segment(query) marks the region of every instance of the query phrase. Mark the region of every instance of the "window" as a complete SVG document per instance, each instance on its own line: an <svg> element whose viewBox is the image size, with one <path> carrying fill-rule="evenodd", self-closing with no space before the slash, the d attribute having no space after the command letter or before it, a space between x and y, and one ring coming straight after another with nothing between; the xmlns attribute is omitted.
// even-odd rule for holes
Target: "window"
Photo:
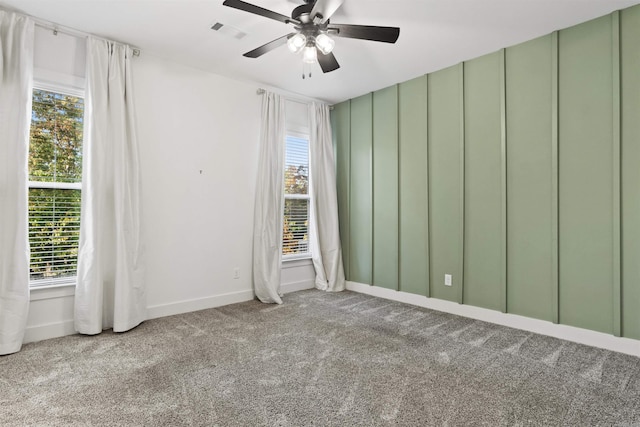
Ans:
<svg viewBox="0 0 640 427"><path fill-rule="evenodd" d="M286 138L285 151L284 196L283 241L283 259L307 258L311 257L309 245L309 214L310 204L309 181L309 142L308 137L301 135L288 135Z"/></svg>
<svg viewBox="0 0 640 427"><path fill-rule="evenodd" d="M81 189L84 99L77 94L72 95L36 88L33 92L28 164L29 178L29 238L31 254L30 259L30 276L31 286L71 283L75 282L79 238Z"/></svg>

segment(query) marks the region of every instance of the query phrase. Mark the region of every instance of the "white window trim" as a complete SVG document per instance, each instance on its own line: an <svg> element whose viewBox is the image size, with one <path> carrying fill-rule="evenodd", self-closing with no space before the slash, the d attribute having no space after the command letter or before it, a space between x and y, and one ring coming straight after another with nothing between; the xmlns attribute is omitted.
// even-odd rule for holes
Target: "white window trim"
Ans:
<svg viewBox="0 0 640 427"><path fill-rule="evenodd" d="M32 90L43 90L69 96L85 98L85 90L80 88L59 83L40 80L34 80ZM29 287L31 291L38 290L55 289L71 287L75 288L77 280L77 275L61 278L52 278L29 280ZM28 189L34 188L45 189L59 189L82 190L82 183L47 182L37 181L28 181ZM32 298L32 300L39 299L47 299L48 295L42 298Z"/></svg>
<svg viewBox="0 0 640 427"><path fill-rule="evenodd" d="M311 163L310 159L311 151L309 146L309 189L307 195L297 194L287 195L284 191L284 185L283 190L284 199L283 197L282 218L281 223L284 221L284 202L288 199L309 200L309 209L311 209L312 203L311 188L312 176L313 172L311 169ZM281 259L282 263L291 263L292 261L311 260L313 256L311 252L311 246L309 243L309 252L296 254L281 255ZM310 137L309 128L299 128L289 128L286 130L285 139L290 136L293 137L307 140L310 145ZM309 212L309 223L311 218L310 211ZM311 230L311 226L309 226L309 230ZM286 155L286 149L285 151L285 157Z"/></svg>
<svg viewBox="0 0 640 427"><path fill-rule="evenodd" d="M67 277L56 279L43 279L32 281L30 281L31 300L40 300L44 299L57 298L61 296L73 295L76 286L77 276ZM37 290L36 294L32 293ZM35 285L32 283L38 283Z"/></svg>
<svg viewBox="0 0 640 427"><path fill-rule="evenodd" d="M29 280L29 286L31 290L45 288L53 288L71 286L76 286L77 279L77 275L60 278L47 278L43 279Z"/></svg>
<svg viewBox="0 0 640 427"><path fill-rule="evenodd" d="M34 79L33 84L33 90L42 90L50 92L58 93L64 95L85 98L85 91L84 87L85 83L84 79L80 79L72 83L66 84L58 82L39 79L37 80Z"/></svg>
<svg viewBox="0 0 640 427"><path fill-rule="evenodd" d="M32 181L28 181L28 188L47 189L55 189L78 190L82 190L82 183L76 183L54 182Z"/></svg>
<svg viewBox="0 0 640 427"><path fill-rule="evenodd" d="M312 255L311 252L306 252L306 253L282 255L282 261L283 263L291 261L301 260L308 259L312 259Z"/></svg>
<svg viewBox="0 0 640 427"><path fill-rule="evenodd" d="M312 259L309 255L309 257L294 259L289 259L283 260L282 265L282 269L296 268L305 266L312 265Z"/></svg>

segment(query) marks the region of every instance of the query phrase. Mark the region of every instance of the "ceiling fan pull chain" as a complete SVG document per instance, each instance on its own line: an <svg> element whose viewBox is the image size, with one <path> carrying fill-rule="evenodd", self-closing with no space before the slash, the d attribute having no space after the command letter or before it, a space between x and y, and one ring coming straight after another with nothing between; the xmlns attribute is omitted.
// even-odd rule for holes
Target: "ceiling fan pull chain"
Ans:
<svg viewBox="0 0 640 427"><path fill-rule="evenodd" d="M303 71L302 69L302 79L311 78L312 76L311 65L304 62L302 64Z"/></svg>

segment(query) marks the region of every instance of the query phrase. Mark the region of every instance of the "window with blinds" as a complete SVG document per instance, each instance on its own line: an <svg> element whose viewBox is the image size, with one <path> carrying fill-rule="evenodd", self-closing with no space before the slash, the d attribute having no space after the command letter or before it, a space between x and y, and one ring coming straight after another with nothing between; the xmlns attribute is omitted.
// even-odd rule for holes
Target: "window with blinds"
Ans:
<svg viewBox="0 0 640 427"><path fill-rule="evenodd" d="M72 282L76 276L80 221L84 101L82 97L53 92L34 88L32 103L32 114L28 163L29 171L29 227L30 257L30 273L31 287L59 283Z"/></svg>
<svg viewBox="0 0 640 427"><path fill-rule="evenodd" d="M283 259L310 257L309 238L309 213L310 205L309 182L309 143L308 138L288 135L286 139L285 151L284 196L283 241Z"/></svg>

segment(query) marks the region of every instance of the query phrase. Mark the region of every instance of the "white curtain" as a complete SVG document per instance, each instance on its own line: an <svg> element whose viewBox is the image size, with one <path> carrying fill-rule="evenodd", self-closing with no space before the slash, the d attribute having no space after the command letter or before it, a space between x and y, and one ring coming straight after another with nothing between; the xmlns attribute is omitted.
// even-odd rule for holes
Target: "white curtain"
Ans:
<svg viewBox="0 0 640 427"><path fill-rule="evenodd" d="M20 350L25 332L29 301L28 190L28 173L27 163L31 109L34 29L33 22L27 17L0 10L0 355L13 353Z"/></svg>
<svg viewBox="0 0 640 427"><path fill-rule="evenodd" d="M83 154L82 208L78 268L78 279L75 297L75 328L79 333L96 334L110 327L116 332L128 331L146 319L146 297L141 249L139 159L135 127L131 70L132 49L128 46L90 37L87 42L87 88L85 102L85 132Z"/></svg>
<svg viewBox="0 0 640 427"><path fill-rule="evenodd" d="M285 123L285 101L281 96L265 91L262 102L261 143L259 158L254 215L253 262L254 291L259 300L266 303L282 303L280 292L283 191L284 157Z"/></svg>
<svg viewBox="0 0 640 427"><path fill-rule="evenodd" d="M345 283L339 231L335 167L329 109L328 105L312 103L309 107L310 122L310 151L312 200L311 217L312 230L310 234L313 262L316 275L315 285L319 289L334 292L345 290Z"/></svg>

